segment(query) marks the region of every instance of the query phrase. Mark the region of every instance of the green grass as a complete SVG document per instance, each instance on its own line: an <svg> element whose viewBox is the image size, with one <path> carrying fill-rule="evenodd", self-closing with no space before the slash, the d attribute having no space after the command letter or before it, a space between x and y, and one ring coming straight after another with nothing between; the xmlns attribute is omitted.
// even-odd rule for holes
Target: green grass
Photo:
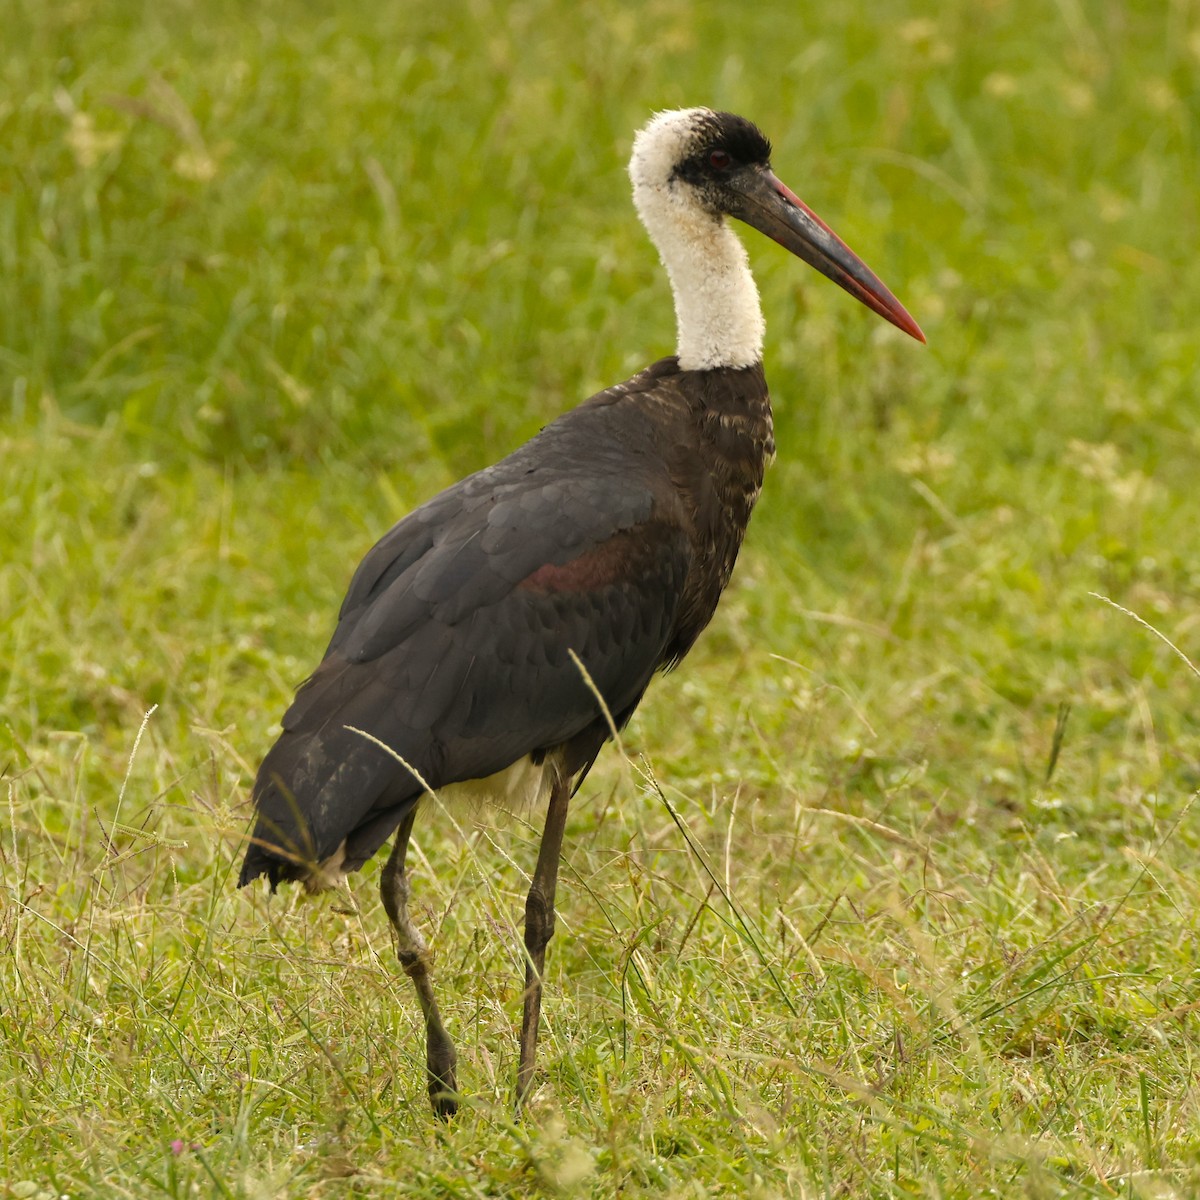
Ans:
<svg viewBox="0 0 1200 1200"><path fill-rule="evenodd" d="M1200 676L1120 604L1200 661L1196 464L1200 449L1200 12L1194 3L951 1L939 6L653 3L324 6L6 0L0 7L0 796L0 1196L1187 1196L1200 1191L1200 805ZM776 170L880 272L928 332L923 351L767 242L747 236L763 295L779 451L730 594L690 661L652 689L619 754L609 749L572 808L535 1098L525 1123L510 1120L522 962L517 921L539 831L537 813L425 814L412 856L416 912L438 950L437 988L460 1051L465 1110L445 1128L427 1112L417 1005L394 963L372 863L343 896L312 902L233 889L250 779L293 688L317 660L353 564L388 524L435 490L500 455L578 399L672 349L671 306L622 174L632 132L654 108L695 102L746 112L774 138Z"/></svg>

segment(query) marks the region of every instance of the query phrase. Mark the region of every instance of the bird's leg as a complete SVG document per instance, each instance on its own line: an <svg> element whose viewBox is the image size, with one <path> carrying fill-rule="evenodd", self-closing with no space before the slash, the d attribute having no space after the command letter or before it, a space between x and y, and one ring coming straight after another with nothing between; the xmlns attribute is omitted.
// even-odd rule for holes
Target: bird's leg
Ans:
<svg viewBox="0 0 1200 1200"><path fill-rule="evenodd" d="M543 985L543 973L546 947L553 934L555 922L554 901L561 849L570 795L570 781L559 777L556 773L551 792L545 827L526 904L525 941L527 964L517 1086L517 1110L522 1107L531 1088L536 1051Z"/></svg>
<svg viewBox="0 0 1200 1200"><path fill-rule="evenodd" d="M405 859L416 810L415 806L399 826L392 852L382 872L380 886L381 898L397 937L397 952L401 966L413 982L425 1020L428 1092L435 1115L446 1120L457 1111L457 1098L455 1068L457 1055L443 1024L433 992L429 968L430 955L424 939L412 922L408 912L409 886L405 870Z"/></svg>

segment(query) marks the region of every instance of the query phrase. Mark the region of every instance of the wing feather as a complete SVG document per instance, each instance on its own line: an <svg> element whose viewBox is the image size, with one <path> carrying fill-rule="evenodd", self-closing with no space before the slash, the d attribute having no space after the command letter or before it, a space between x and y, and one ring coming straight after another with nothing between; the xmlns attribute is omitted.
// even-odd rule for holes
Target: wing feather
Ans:
<svg viewBox="0 0 1200 1200"><path fill-rule="evenodd" d="M433 787L493 774L528 754L557 747L593 729L595 746L588 743L587 764L607 733L607 721L570 653L577 656L613 714L628 717L661 661L673 628L692 552L678 514L652 487L638 486L636 470L582 478L549 468L525 469L519 454L469 479L405 518L367 555L355 575L325 658L284 715L284 733L262 764L255 790L261 820L242 877L273 870L272 855L319 862L359 828L372 828L370 854L395 825L379 819L385 809L400 815L422 792L412 775L390 756L347 727L366 731L397 752Z"/></svg>

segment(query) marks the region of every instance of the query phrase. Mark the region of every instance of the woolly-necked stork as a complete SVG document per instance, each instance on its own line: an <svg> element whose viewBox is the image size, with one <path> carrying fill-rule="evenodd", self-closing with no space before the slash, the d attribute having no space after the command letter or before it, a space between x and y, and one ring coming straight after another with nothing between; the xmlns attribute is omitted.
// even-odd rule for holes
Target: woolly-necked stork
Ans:
<svg viewBox="0 0 1200 1200"><path fill-rule="evenodd" d="M406 850L421 799L435 790L444 802L463 789L546 806L546 821L525 912L526 981L517 1084L517 1106L527 1097L533 1076L546 946L553 932L555 888L568 803L612 732L627 723L655 673L679 663L709 621L728 582L774 446L771 409L762 365L763 317L744 248L724 219L732 215L775 240L903 331L924 342L918 325L878 278L771 171L769 142L751 122L731 114L695 108L659 113L636 135L630 166L635 206L669 273L677 318L679 352L583 402L498 463L451 486L400 521L369 552L353 576L325 657L284 714L282 734L262 762L253 791L257 821L239 879L301 880L314 891L364 864L396 832L381 880L382 900L397 936L399 960L415 985L426 1028L428 1090L436 1114L449 1117L457 1109L456 1055L432 993L427 946L407 913Z"/></svg>

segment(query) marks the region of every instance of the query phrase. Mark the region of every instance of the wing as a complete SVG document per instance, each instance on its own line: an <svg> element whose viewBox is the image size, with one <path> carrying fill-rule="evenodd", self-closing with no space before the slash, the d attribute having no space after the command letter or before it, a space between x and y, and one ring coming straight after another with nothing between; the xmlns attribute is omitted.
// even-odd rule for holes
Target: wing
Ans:
<svg viewBox="0 0 1200 1200"><path fill-rule="evenodd" d="M241 879L278 870L278 856L319 862L350 837L345 866L353 869L373 853L423 790L412 772L352 729L365 731L392 749L432 787L491 775L526 755L572 743L577 749L571 772L589 765L609 725L572 655L576 655L613 716L622 724L634 709L670 641L691 558L684 518L654 456L602 436L603 412L550 428L500 464L465 480L404 518L368 554L354 576L325 658L284 716L284 733L263 763L255 788L260 819Z"/></svg>

